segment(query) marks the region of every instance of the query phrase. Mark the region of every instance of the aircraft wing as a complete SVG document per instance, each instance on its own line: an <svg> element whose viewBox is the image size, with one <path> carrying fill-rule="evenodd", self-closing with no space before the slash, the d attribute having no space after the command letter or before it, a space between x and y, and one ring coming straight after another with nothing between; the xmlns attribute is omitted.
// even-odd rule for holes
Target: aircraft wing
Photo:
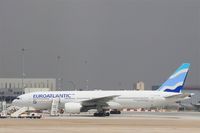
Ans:
<svg viewBox="0 0 200 133"><path fill-rule="evenodd" d="M94 106L101 105L99 106L107 105L107 101L108 102L119 96L120 95L113 95L109 96L101 97L97 98L93 98L88 100L82 101L82 105L85 106Z"/></svg>
<svg viewBox="0 0 200 133"><path fill-rule="evenodd" d="M186 94L188 93L184 94L180 93L175 95L165 97L166 100L178 101L183 100L186 98L190 98L191 96L191 94Z"/></svg>

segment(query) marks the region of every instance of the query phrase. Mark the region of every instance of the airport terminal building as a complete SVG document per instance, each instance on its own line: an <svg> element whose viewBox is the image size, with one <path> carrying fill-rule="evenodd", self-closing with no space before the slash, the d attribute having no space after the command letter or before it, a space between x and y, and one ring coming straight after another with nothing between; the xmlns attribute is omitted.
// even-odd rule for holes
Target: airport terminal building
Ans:
<svg viewBox="0 0 200 133"><path fill-rule="evenodd" d="M4 101L5 100L6 102L10 102L15 98L20 95L23 94L35 91L45 91L56 90L56 79L48 78L28 78L24 79L14 78L0 78L0 101Z"/></svg>

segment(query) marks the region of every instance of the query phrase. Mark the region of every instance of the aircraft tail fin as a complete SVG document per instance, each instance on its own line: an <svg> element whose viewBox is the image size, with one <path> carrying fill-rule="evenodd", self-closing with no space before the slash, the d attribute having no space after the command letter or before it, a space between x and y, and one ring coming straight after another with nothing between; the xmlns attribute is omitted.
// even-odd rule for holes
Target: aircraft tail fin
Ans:
<svg viewBox="0 0 200 133"><path fill-rule="evenodd" d="M161 84L163 85L158 89L158 91L171 92L180 93L183 88L189 69L190 65L189 63L183 63L168 79L168 80L163 83L165 84Z"/></svg>

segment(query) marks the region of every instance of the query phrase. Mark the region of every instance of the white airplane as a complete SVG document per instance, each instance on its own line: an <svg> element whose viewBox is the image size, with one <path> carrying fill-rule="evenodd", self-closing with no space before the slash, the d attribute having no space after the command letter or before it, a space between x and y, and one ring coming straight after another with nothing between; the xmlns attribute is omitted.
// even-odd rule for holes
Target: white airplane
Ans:
<svg viewBox="0 0 200 133"><path fill-rule="evenodd" d="M162 106L168 103L183 100L186 98L190 97L190 94L185 94L181 93L182 88L183 90L184 83L188 73L190 64L185 63L180 66L158 90L152 91L135 91L131 90L119 91L59 91L39 92L35 92L21 95L14 100L12 104L19 107L31 107L36 110L40 110L51 109L53 99L58 99L60 108L65 110L66 113L75 113L86 112L91 109L95 109L98 111L93 116L108 116L111 114L107 111L110 109L115 109L120 110L124 108L129 108L127 109L136 108L142 108L157 107Z"/></svg>

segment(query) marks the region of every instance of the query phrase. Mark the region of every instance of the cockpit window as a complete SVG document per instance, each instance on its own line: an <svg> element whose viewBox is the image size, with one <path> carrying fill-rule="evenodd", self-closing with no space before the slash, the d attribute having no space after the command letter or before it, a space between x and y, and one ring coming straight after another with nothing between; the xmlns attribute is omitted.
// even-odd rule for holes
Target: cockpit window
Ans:
<svg viewBox="0 0 200 133"><path fill-rule="evenodd" d="M20 98L19 97L15 98L19 100Z"/></svg>

